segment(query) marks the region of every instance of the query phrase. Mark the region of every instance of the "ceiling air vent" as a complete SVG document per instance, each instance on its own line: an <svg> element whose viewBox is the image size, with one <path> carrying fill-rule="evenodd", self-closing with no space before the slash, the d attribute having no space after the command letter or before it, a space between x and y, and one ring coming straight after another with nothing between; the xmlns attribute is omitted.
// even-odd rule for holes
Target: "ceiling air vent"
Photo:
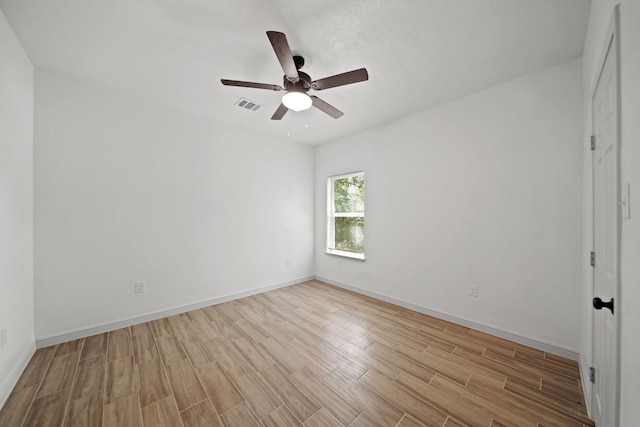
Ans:
<svg viewBox="0 0 640 427"><path fill-rule="evenodd" d="M252 101L245 98L240 98L235 104L235 105L247 110L256 111L262 107L262 106Z"/></svg>

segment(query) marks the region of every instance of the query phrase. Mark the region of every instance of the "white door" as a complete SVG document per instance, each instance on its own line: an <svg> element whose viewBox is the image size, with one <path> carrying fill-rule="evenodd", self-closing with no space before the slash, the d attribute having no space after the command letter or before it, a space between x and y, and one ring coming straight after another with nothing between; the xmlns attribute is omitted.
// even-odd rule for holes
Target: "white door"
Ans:
<svg viewBox="0 0 640 427"><path fill-rule="evenodd" d="M593 359L595 371L595 381L593 385L592 415L598 427L617 427L618 401L618 346L617 325L618 287L619 207L619 164L618 51L617 13L608 35L606 44L601 61L602 65L592 98L592 122L595 148L593 152L594 228L594 243L595 261L594 265Z"/></svg>

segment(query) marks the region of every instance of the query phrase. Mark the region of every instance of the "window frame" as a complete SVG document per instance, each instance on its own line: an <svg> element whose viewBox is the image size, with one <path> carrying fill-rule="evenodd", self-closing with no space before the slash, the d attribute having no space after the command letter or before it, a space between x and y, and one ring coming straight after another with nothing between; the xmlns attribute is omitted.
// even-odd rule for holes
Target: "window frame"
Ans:
<svg viewBox="0 0 640 427"><path fill-rule="evenodd" d="M327 229L326 227L327 237L325 250L325 254L365 261L365 252L356 252L348 251L332 248L335 244L335 223L334 219L337 217L342 217L363 218L364 222L366 207L366 180L364 170L329 176L327 180ZM365 199L363 212L334 212L335 205L334 186L335 180L355 177L360 175L365 181Z"/></svg>

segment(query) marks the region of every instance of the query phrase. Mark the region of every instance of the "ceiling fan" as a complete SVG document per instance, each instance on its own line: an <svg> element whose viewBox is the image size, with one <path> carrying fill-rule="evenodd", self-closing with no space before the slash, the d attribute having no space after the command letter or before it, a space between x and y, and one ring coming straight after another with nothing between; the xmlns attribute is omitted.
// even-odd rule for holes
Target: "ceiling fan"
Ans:
<svg viewBox="0 0 640 427"><path fill-rule="evenodd" d="M222 84L230 86L236 86L280 91L285 90L285 94L282 98L282 102L271 118L273 120L281 120L288 110L300 111L305 110L313 106L317 108L335 119L340 118L344 113L333 106L314 95L307 95L311 89L318 91L368 80L368 74L366 69L362 68L313 81L310 76L300 70L304 64L304 58L300 56L293 56L289 47L285 34L277 31L267 31L267 35L284 72L283 86L234 80L221 79Z"/></svg>

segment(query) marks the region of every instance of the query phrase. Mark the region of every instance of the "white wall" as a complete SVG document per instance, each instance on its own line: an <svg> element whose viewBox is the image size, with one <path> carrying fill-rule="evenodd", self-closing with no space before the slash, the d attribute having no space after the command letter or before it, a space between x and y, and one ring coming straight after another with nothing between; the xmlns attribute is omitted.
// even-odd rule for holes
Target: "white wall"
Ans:
<svg viewBox="0 0 640 427"><path fill-rule="evenodd" d="M606 32L616 4L620 3L621 81L621 183L631 183L631 219L622 221L621 262L621 301L616 301L621 323L621 361L621 410L620 425L624 427L637 425L640 396L640 335L637 330L640 322L640 147L640 59L638 44L640 40L640 3L636 0L593 0L583 55L584 141L591 133L591 97L599 60L604 45ZM582 334L581 351L583 367L591 364L591 333L592 317L591 300L593 296L592 271L586 268L583 273ZM585 153L584 160L585 217L584 234L585 250L591 250L592 234L591 200L592 196L591 153ZM585 392L588 396L591 392L588 382Z"/></svg>
<svg viewBox="0 0 640 427"><path fill-rule="evenodd" d="M0 13L0 329L7 328L7 345L0 349L0 408L4 402L35 348L33 314L33 68L1 10Z"/></svg>
<svg viewBox="0 0 640 427"><path fill-rule="evenodd" d="M273 285L289 283L313 275L313 150L309 147L260 136L241 129L134 98L129 95L75 81L37 69L35 80L35 309L36 336L39 340L143 315ZM146 280L146 293L134 294L134 281Z"/></svg>
<svg viewBox="0 0 640 427"><path fill-rule="evenodd" d="M581 61L577 59L332 143L316 147L316 275L336 283L341 283L497 329L576 353L579 346L580 318L579 300L581 264L585 261L581 248L582 220ZM329 175L362 169L366 172L365 262L352 261L325 254L326 180ZM479 297L468 296L468 284L479 285Z"/></svg>

